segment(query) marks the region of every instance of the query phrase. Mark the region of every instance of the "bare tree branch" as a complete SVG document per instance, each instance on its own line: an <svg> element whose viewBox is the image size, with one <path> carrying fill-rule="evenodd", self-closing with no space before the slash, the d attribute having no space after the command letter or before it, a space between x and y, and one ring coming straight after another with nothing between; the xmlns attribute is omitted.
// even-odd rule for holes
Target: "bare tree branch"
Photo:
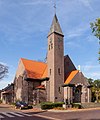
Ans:
<svg viewBox="0 0 100 120"><path fill-rule="evenodd" d="M0 63L0 80L1 80L7 75L8 71L8 67L7 66Z"/></svg>

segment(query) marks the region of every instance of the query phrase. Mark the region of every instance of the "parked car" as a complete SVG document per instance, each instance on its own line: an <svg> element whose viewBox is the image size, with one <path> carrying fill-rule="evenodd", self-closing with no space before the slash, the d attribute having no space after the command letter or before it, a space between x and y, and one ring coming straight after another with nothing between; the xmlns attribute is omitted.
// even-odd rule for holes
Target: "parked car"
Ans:
<svg viewBox="0 0 100 120"><path fill-rule="evenodd" d="M15 103L15 107L16 109L19 108L21 109L28 108L28 104L22 101L19 101Z"/></svg>

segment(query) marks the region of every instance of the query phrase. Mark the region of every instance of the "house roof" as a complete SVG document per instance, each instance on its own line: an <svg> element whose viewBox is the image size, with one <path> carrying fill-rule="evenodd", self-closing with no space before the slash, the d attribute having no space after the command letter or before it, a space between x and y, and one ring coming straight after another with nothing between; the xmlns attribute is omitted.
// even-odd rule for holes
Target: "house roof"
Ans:
<svg viewBox="0 0 100 120"><path fill-rule="evenodd" d="M6 90L8 91L3 91L2 94L8 94L13 93L13 90Z"/></svg>
<svg viewBox="0 0 100 120"><path fill-rule="evenodd" d="M46 73L45 71L47 66L46 63L35 61L22 58L21 59L21 60L25 68L25 70L27 74L27 78L38 79L40 79L44 77L45 78L46 76L47 78Z"/></svg>
<svg viewBox="0 0 100 120"><path fill-rule="evenodd" d="M6 85L6 87L1 90L4 91L5 91L13 89L13 87L11 87L15 85L12 83L10 85L9 83L7 87Z"/></svg>
<svg viewBox="0 0 100 120"><path fill-rule="evenodd" d="M66 79L64 84L69 84L79 71L80 70L75 70L71 72L70 72L67 78L68 79Z"/></svg>

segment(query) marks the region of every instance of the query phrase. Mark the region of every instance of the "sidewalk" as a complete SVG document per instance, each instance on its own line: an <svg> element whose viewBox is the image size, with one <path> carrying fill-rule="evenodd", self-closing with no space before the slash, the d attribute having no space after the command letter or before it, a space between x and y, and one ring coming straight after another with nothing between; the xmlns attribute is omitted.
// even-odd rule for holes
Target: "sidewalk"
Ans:
<svg viewBox="0 0 100 120"><path fill-rule="evenodd" d="M15 106L7 104L2 104L1 102L0 107L9 108L13 108Z"/></svg>
<svg viewBox="0 0 100 120"><path fill-rule="evenodd" d="M42 111L41 108L34 108L34 107L31 109L27 109L19 110L21 109L16 109L14 105L4 104L0 104L0 108L3 109L8 109L14 111L18 112L16 111L20 112L18 111L23 112L29 112L27 113L34 112L38 112Z"/></svg>
<svg viewBox="0 0 100 120"><path fill-rule="evenodd" d="M50 112L77 112L84 111L82 112L87 111L96 110L100 110L100 107L96 108L92 108L82 109L73 109L61 110L56 110L52 109L46 111Z"/></svg>
<svg viewBox="0 0 100 120"><path fill-rule="evenodd" d="M36 112L62 112L60 113L67 112L80 112L89 111L96 110L100 110L100 107L96 108L92 108L82 109L74 109L60 110L56 110L52 109L48 110L44 110L37 108L30 109L24 110L20 110L20 111L29 113Z"/></svg>
<svg viewBox="0 0 100 120"><path fill-rule="evenodd" d="M15 109L15 106L6 104L0 104L0 107L3 108L7 108L15 111L19 111L27 113L38 112L42 112L46 111L51 112L77 112L84 111L82 112L87 111L96 110L100 110L100 107L96 108L92 108L82 109L74 109L60 110L56 110L52 109L48 110L42 110L41 108L37 108L33 106L33 108L31 109L26 109L22 110L18 109Z"/></svg>

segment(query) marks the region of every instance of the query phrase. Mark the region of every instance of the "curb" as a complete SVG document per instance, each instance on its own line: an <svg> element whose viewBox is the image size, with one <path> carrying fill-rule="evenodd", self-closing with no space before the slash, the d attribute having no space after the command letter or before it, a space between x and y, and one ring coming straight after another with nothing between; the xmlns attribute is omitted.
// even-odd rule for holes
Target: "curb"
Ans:
<svg viewBox="0 0 100 120"><path fill-rule="evenodd" d="M100 110L100 106L99 108L92 108L82 109L70 110L52 110L54 109L50 110L46 110L49 112L80 112L89 111L96 110Z"/></svg>

